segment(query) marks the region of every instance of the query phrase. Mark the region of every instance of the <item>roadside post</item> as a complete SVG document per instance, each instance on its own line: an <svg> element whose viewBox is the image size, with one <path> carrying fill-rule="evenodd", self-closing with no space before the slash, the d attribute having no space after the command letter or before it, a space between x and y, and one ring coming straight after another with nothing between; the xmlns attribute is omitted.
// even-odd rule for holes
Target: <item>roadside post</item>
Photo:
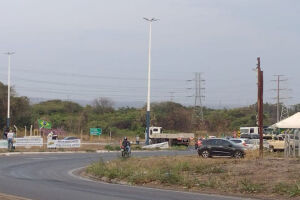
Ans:
<svg viewBox="0 0 300 200"><path fill-rule="evenodd" d="M260 57L257 57L257 67L258 85L258 97L257 102L258 118L259 136L260 142L259 151L259 155L261 159L263 156L263 71L261 70L260 63Z"/></svg>

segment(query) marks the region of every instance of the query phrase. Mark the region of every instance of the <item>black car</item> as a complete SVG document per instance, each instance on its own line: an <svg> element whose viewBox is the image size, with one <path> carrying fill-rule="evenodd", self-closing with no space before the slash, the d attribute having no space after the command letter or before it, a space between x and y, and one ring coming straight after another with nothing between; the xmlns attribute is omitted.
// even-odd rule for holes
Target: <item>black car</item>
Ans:
<svg viewBox="0 0 300 200"><path fill-rule="evenodd" d="M237 158L243 158L245 154L243 147L241 147L230 141L226 139L219 139L215 138L213 139L209 139L203 140L201 146L198 147L198 154L204 158L206 158L214 156L229 156Z"/></svg>
<svg viewBox="0 0 300 200"><path fill-rule="evenodd" d="M79 138L72 136L67 136L69 137L65 137L64 140L74 140Z"/></svg>

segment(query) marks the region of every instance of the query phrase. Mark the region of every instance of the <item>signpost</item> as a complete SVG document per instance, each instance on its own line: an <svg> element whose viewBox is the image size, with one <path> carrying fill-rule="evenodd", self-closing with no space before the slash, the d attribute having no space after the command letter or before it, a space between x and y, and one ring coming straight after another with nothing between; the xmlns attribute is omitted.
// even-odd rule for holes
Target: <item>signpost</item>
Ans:
<svg viewBox="0 0 300 200"><path fill-rule="evenodd" d="M90 134L93 138L93 136L98 136L99 142L100 140L100 136L102 133L102 129L100 128L90 128Z"/></svg>
<svg viewBox="0 0 300 200"><path fill-rule="evenodd" d="M90 128L90 135L95 136L100 136L102 133L102 129L100 128Z"/></svg>

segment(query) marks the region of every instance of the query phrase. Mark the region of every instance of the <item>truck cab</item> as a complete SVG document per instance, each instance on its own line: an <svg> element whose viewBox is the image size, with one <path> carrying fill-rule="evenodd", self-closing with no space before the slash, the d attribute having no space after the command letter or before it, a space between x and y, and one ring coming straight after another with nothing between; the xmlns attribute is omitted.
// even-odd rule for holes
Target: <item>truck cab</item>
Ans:
<svg viewBox="0 0 300 200"><path fill-rule="evenodd" d="M149 127L149 135L151 136L153 134L159 134L163 133L163 128L161 127Z"/></svg>

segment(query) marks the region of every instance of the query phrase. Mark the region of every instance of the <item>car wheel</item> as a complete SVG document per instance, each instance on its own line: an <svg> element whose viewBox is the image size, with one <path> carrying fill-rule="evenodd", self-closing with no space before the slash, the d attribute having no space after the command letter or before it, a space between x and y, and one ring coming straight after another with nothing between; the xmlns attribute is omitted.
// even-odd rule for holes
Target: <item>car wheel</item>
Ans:
<svg viewBox="0 0 300 200"><path fill-rule="evenodd" d="M240 151L236 151L234 155L234 158L239 159L244 157L242 152Z"/></svg>
<svg viewBox="0 0 300 200"><path fill-rule="evenodd" d="M201 156L204 158L209 158L210 156L210 154L208 150L204 150L203 152L202 150Z"/></svg>
<svg viewBox="0 0 300 200"><path fill-rule="evenodd" d="M270 153L275 152L274 147L270 147L270 152L272 152Z"/></svg>

